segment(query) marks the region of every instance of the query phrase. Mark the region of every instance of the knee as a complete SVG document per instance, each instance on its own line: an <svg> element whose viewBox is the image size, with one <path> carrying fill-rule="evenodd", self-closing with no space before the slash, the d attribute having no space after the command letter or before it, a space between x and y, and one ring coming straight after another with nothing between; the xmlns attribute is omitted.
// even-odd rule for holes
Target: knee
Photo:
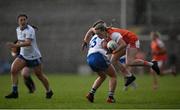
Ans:
<svg viewBox="0 0 180 110"><path fill-rule="evenodd" d="M29 72L26 72L22 71L21 74L24 78L26 78L30 76Z"/></svg>
<svg viewBox="0 0 180 110"><path fill-rule="evenodd" d="M11 68L11 71L10 71L12 75L17 75L18 74L18 70L14 68Z"/></svg>
<svg viewBox="0 0 180 110"><path fill-rule="evenodd" d="M35 74L39 79L43 77L43 74L39 73L35 73Z"/></svg>
<svg viewBox="0 0 180 110"><path fill-rule="evenodd" d="M110 77L112 79L117 79L117 75L114 73L115 74L111 74Z"/></svg>
<svg viewBox="0 0 180 110"><path fill-rule="evenodd" d="M100 75L99 77L103 80L104 80L108 77L105 75Z"/></svg>

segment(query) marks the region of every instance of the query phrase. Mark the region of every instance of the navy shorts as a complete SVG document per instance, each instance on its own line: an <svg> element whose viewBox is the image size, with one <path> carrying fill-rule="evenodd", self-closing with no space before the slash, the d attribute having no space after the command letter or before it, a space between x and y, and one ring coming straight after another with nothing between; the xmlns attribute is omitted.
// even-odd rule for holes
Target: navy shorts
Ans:
<svg viewBox="0 0 180 110"><path fill-rule="evenodd" d="M38 65L42 64L41 58L40 58L33 60L29 60L25 59L22 55L18 55L18 59L19 58L25 61L26 62L26 66L29 67L34 68L32 67L40 66Z"/></svg>
<svg viewBox="0 0 180 110"><path fill-rule="evenodd" d="M97 53L93 53L88 56L87 58L87 62L91 69L95 72L104 71L109 67L110 63L110 62L107 58L107 57L98 52Z"/></svg>
<svg viewBox="0 0 180 110"><path fill-rule="evenodd" d="M119 61L121 64L126 64L126 57L124 56L120 58Z"/></svg>

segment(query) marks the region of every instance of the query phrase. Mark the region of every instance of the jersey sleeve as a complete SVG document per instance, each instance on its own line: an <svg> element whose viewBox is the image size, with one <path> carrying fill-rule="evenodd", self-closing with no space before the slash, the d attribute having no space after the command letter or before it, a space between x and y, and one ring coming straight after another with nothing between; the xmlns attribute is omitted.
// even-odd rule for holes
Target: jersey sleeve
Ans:
<svg viewBox="0 0 180 110"><path fill-rule="evenodd" d="M16 34L18 41L19 39L18 32L18 28L16 28Z"/></svg>
<svg viewBox="0 0 180 110"><path fill-rule="evenodd" d="M113 32L111 36L111 39L115 41L116 42L117 42L122 38L121 34L117 32Z"/></svg>
<svg viewBox="0 0 180 110"><path fill-rule="evenodd" d="M157 40L158 47L162 48L166 46L164 44L161 40Z"/></svg>
<svg viewBox="0 0 180 110"><path fill-rule="evenodd" d="M27 30L25 34L26 34L25 37L25 38L30 39L34 39L34 30L32 29L28 29L30 30Z"/></svg>

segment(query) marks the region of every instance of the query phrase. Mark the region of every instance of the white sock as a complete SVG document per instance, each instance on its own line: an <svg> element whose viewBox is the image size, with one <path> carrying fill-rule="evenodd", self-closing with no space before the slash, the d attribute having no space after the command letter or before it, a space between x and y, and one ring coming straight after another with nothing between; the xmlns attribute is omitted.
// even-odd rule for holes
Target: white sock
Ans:
<svg viewBox="0 0 180 110"><path fill-rule="evenodd" d="M126 74L126 77L131 77L132 75L132 73L128 72L130 73Z"/></svg>

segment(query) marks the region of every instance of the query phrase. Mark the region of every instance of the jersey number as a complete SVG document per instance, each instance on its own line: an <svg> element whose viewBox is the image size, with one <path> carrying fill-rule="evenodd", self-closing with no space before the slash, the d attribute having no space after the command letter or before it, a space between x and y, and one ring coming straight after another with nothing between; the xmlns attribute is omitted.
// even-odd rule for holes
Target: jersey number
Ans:
<svg viewBox="0 0 180 110"><path fill-rule="evenodd" d="M98 43L96 41L97 37L96 37L91 41L90 48L92 48Z"/></svg>

